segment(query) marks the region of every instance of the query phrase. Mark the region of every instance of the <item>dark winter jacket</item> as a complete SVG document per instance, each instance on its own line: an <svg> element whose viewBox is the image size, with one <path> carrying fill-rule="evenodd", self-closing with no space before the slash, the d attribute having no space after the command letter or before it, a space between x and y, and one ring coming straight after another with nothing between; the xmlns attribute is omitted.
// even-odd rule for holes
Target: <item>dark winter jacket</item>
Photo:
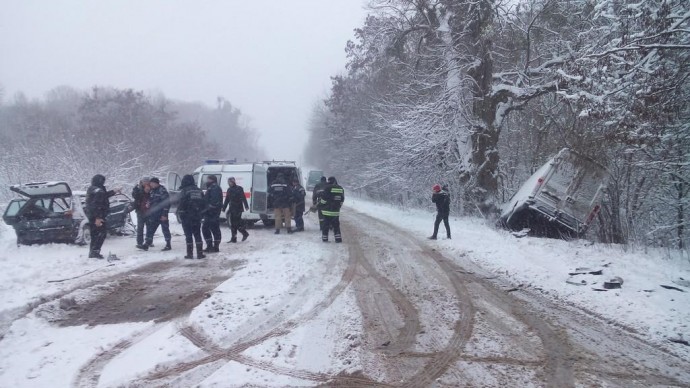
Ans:
<svg viewBox="0 0 690 388"><path fill-rule="evenodd" d="M244 212L244 210L249 208L248 204L243 187L235 185L228 188L223 206L224 213L228 208L231 213L240 213Z"/></svg>
<svg viewBox="0 0 690 388"><path fill-rule="evenodd" d="M320 201L323 216L339 216L339 212L345 199L345 195L344 190L341 186L336 183L332 184L328 184L324 189Z"/></svg>
<svg viewBox="0 0 690 388"><path fill-rule="evenodd" d="M149 199L151 194L146 192L141 184L137 184L132 191L133 205L134 210L139 213L147 213L150 205Z"/></svg>
<svg viewBox="0 0 690 388"><path fill-rule="evenodd" d="M180 219L183 224L191 224L200 222L206 209L206 202L203 191L195 185L194 178L190 175L185 175L182 179L180 189L177 213Z"/></svg>
<svg viewBox="0 0 690 388"><path fill-rule="evenodd" d="M104 185L105 181L105 176L98 174L92 178L91 186L87 189L86 197L85 212L90 222L92 222L96 219L100 219L105 220L110 211L110 207L109 198L116 194L114 191L107 191Z"/></svg>
<svg viewBox="0 0 690 388"><path fill-rule="evenodd" d="M292 195L290 187L287 185L283 179L276 179L269 189L269 195L272 199L274 209L289 208L291 207L292 199Z"/></svg>
<svg viewBox="0 0 690 388"><path fill-rule="evenodd" d="M305 203L306 191L302 186L298 184L297 186L293 186L292 191L292 202L295 206L295 213L304 213L305 209Z"/></svg>
<svg viewBox="0 0 690 388"><path fill-rule="evenodd" d="M432 202L436 204L437 212L441 215L448 215L450 212L450 195L445 189L439 192L432 195Z"/></svg>
<svg viewBox="0 0 690 388"><path fill-rule="evenodd" d="M321 181L315 185L312 195L312 204L316 206L318 206L318 202L323 191L323 190L327 184L326 182Z"/></svg>
<svg viewBox="0 0 690 388"><path fill-rule="evenodd" d="M217 183L213 183L208 186L205 196L206 202L206 209L205 218L208 220L215 220L220 218L220 214L222 210L223 204L223 193L221 188Z"/></svg>
<svg viewBox="0 0 690 388"><path fill-rule="evenodd" d="M150 191L150 206L148 216L149 217L154 219L164 217L168 217L170 205L170 196L167 190L164 186L160 185L160 186Z"/></svg>

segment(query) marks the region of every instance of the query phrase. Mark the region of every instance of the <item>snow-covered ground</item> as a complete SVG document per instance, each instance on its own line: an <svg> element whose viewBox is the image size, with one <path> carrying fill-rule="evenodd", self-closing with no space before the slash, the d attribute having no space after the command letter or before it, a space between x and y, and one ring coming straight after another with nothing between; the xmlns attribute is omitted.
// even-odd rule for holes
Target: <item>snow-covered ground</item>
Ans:
<svg viewBox="0 0 690 388"><path fill-rule="evenodd" d="M664 346L690 357L690 347L671 343L669 338L690 340L690 288L673 283L681 279L690 280L690 259L679 254L669 258L668 252L654 251L627 251L623 246L594 244L585 240L566 241L553 239L527 237L517 238L507 231L494 229L482 219L451 217L452 240L445 239L445 230L441 224L438 241L429 242L447 256L456 259L460 265L469 260L490 271L500 279L508 280L516 286L529 288L550 297L599 315L607 320L620 324ZM385 221L421 237L431 236L435 215L430 211L407 209L360 200L349 199L348 205L358 211ZM619 276L624 282L621 289L602 291L603 281ZM602 275L568 275L578 268L588 268L593 271L602 270ZM676 287L686 292L662 288L661 284Z"/></svg>
<svg viewBox="0 0 690 388"><path fill-rule="evenodd" d="M222 252L205 260L185 260L180 225L172 224L174 251L160 253L161 237L156 240L158 247L148 252L136 251L133 237L108 237L103 251L117 253L120 261L90 260L84 247L61 245L16 247L12 229L0 225L0 387L107 387L131 384L139 386L314 386L341 378L341 384L423 377L423 373L386 370L386 362L397 362L381 350L388 336L405 342L390 344L412 350L412 366L427 355L444 354L446 344L461 337L463 311L459 310L450 278L410 234L422 239L430 234L434 218L432 211L413 210L349 199L343 214L346 244L321 244L313 215L307 219L307 233L274 236L272 230L254 229L247 243L222 244ZM690 279L690 264L686 258L669 259L665 253L626 252L622 247L526 237L518 238L475 218L452 218L453 240L424 241L456 264L450 272L461 270L497 283L500 295L510 286L518 298L522 290L546 297L568 309L583 309L690 360L689 347L669 342L669 338L690 338L690 293L660 288L662 284L690 290L672 282L680 278ZM481 290L472 286L469 290L478 297L469 311L478 310L461 359L457 359L440 381L452 385L455 380L497 386L518 377L510 366L515 363L525 384L540 380L541 336L507 309L496 309L494 300L482 298ZM620 290L598 291L604 280L617 276L625 280ZM582 267L602 271L602 275L568 275ZM502 365L472 363L496 357L508 357ZM403 232L391 231L371 217L382 220ZM395 332L402 327L412 328L409 337ZM509 323L496 332L496 321Z"/></svg>
<svg viewBox="0 0 690 388"><path fill-rule="evenodd" d="M65 245L16 247L13 230L3 225L0 237L0 387L65 386L90 386L93 378L102 386L116 385L140 378L156 367L166 367L200 355L200 349L181 334L192 327L211 343L232 349L236 338L281 337L258 342L245 353L251 360L239 364L230 357L216 368L211 362L206 373L192 378L206 386L228 386L226 371L238 370L232 382L233 387L251 384L266 386L303 385L309 382L299 378L300 374L332 374L360 369L359 359L346 337L355 339L361 327L361 320L351 287L339 287L337 293L328 292L341 285L341 277L346 265L347 251L334 245L323 246L313 229L317 227L307 220L311 233L274 236L272 231L261 228L252 231L248 242L221 245L222 253L210 255L204 260L185 260L180 226L173 223L173 252L159 252L163 244L161 236L155 241L159 246L146 253L136 250L133 237L107 237L103 254L116 253L121 260L112 261L88 259L88 248ZM75 298L78 305L118 289L119 282L125 284L151 274L145 271L147 265L168 263L166 275L177 269L211 266L219 262L240 263L218 275L229 278L208 291L207 297L188 313L167 322L127 322L91 325L51 324L45 320L61 313L61 300ZM265 369L276 368L286 372L279 375ZM223 228L225 241L230 232ZM270 368L264 366L270 360Z"/></svg>

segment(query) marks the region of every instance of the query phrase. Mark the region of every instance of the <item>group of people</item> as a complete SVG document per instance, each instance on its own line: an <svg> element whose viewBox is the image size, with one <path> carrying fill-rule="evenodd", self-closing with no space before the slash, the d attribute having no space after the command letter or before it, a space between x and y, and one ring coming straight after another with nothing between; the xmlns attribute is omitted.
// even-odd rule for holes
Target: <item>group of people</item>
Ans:
<svg viewBox="0 0 690 388"><path fill-rule="evenodd" d="M235 178L229 178L225 201L216 176L208 175L206 183L206 192L197 186L192 175L185 175L181 182L177 212L184 231L187 251L186 259L193 259L195 247L198 259L204 258L206 253L219 253L221 240L220 219L221 212L227 212L232 235L229 243L236 243L239 232L243 242L249 237L242 220L242 213L250 208L243 188L236 184ZM152 247L154 234L160 226L166 243L162 251L172 250L169 225L170 195L157 177L142 179L132 190L133 208L137 217L137 248L147 250ZM288 234L294 233L290 223L294 216L296 231L304 231L305 191L297 178L292 179L291 185L287 184L284 176L279 173L267 192L275 212L275 233L279 234L284 224ZM337 244L342 242L339 217L345 195L343 187L339 185L335 177L322 178L313 190L311 210L318 212L320 230L323 242L328 242L331 229ZM105 177L99 174L94 176L86 196L86 213L91 234L89 258L103 258L100 251L107 234L106 219L109 212L109 198L121 191L105 189ZM450 197L447 187L437 184L432 187L432 202L438 207L433 234L429 238L436 241L441 221L446 229L447 239L451 238L449 221L450 209Z"/></svg>
<svg viewBox="0 0 690 388"><path fill-rule="evenodd" d="M222 191L215 175L208 175L205 182L206 192L198 187L192 175L186 175L181 179L180 192L177 201L177 213L185 235L186 253L185 259L193 259L195 248L198 260L204 258L206 253L219 253L222 236L220 225L221 213L227 211L232 233L230 243L236 243L238 231L242 236L242 242L250 236L242 224L242 213L249 208L243 188L237 185L234 177L228 179L228 189L224 200ZM166 244L163 251L172 249L168 215L171 201L168 192L159 182L157 178L143 178L133 190L132 195L137 216L137 249L148 250L153 244L153 236L160 225Z"/></svg>
<svg viewBox="0 0 690 388"><path fill-rule="evenodd" d="M300 232L304 231L304 223L303 216L306 210L305 201L306 193L299 180L296 176L292 179L291 184L288 184L284 175L279 173L270 186L268 191L269 201L274 210L275 226L275 234L279 234L284 224L287 234L291 234L295 231ZM292 229L292 220L294 216L295 230Z"/></svg>
<svg viewBox="0 0 690 388"><path fill-rule="evenodd" d="M244 242L249 235L242 220L242 213L250 209L243 188L236 184L235 178L229 178L225 200L215 175L207 175L205 192L197 186L192 175L185 175L182 179L177 204L177 214L184 230L187 253L185 259L194 259L194 250L198 259L204 258L206 253L215 253L220 251L221 238L220 217L222 212L227 212L232 236L229 242L235 244L240 233ZM165 241L164 252L172 249L169 222L171 199L167 190L156 177L141 179L132 191L132 208L137 218L136 247L147 252L152 246L155 233L160 227ZM297 177L288 185L283 175L279 173L269 188L268 195L275 212L275 233L279 234L284 225L288 234L304 231L305 191ZM100 252L107 234L106 219L110 209L110 198L121 190L106 190L105 177L101 174L94 176L87 192L85 210L91 234L89 258L103 258ZM335 242L342 242L339 219L339 214L344 198L344 191L334 177L327 179L323 177L314 190L312 198L314 210L318 211L322 240L327 243L329 231L333 230ZM297 228L293 231L291 223L293 217Z"/></svg>

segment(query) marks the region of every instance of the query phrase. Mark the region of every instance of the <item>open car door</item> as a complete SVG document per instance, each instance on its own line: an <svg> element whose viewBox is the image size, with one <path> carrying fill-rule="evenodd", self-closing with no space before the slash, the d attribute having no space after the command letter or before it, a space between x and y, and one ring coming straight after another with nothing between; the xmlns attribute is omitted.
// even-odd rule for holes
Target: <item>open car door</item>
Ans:
<svg viewBox="0 0 690 388"><path fill-rule="evenodd" d="M180 190L181 182L181 178L178 173L173 172L169 172L166 179L167 186L167 190L170 191L178 191Z"/></svg>
<svg viewBox="0 0 690 388"><path fill-rule="evenodd" d="M258 164L254 164L252 172L251 202L251 213L266 214L268 207L268 192L267 169L264 165Z"/></svg>
<svg viewBox="0 0 690 388"><path fill-rule="evenodd" d="M3 219L6 224L10 226L13 226L18 223L19 219L18 214L27 201L26 199L14 199L8 204L3 217Z"/></svg>
<svg viewBox="0 0 690 388"><path fill-rule="evenodd" d="M116 194L109 199L110 203L110 212L106 219L106 224L109 229L116 229L124 227L127 223L130 205L132 201L129 197L123 194Z"/></svg>
<svg viewBox="0 0 690 388"><path fill-rule="evenodd" d="M68 184L64 182L38 182L34 183L30 183L19 185L10 186L10 190L23 196L29 198L68 198L72 196L72 192Z"/></svg>
<svg viewBox="0 0 690 388"><path fill-rule="evenodd" d="M176 211L180 193L181 179L180 175L174 172L169 172L167 175L166 182L167 186L166 187L170 196L169 200L170 202L170 210L173 214Z"/></svg>

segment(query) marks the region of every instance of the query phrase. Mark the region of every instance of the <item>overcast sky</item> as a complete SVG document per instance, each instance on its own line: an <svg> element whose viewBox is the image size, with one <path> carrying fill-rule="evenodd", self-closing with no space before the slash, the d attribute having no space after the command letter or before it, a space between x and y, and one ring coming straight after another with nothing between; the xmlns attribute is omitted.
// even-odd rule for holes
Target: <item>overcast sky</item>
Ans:
<svg viewBox="0 0 690 388"><path fill-rule="evenodd" d="M188 0L111 0L85 1L49 0L0 0L0 83L5 89L6 99L21 90L31 97L40 97L55 86L68 85L83 89L96 85L161 92L173 99L200 101L213 106L217 96L222 96L249 115L253 124L261 133L261 144L273 159L298 159L305 143L305 127L314 101L325 96L330 84L329 77L343 70L345 63L344 46L353 36L353 29L362 25L366 14L363 0Z"/></svg>

